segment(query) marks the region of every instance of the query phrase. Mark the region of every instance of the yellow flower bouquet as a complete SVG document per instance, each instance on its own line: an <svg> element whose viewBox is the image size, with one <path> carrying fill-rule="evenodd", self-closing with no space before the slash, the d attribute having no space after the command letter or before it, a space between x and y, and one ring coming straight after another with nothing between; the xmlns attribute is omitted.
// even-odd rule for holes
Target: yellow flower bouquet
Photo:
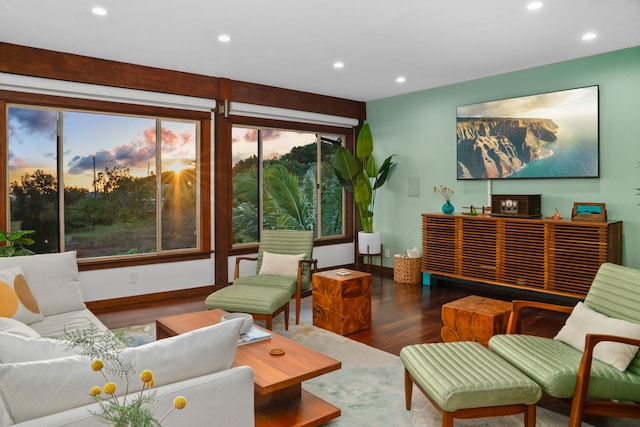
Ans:
<svg viewBox="0 0 640 427"><path fill-rule="evenodd" d="M105 383L102 387L94 386L89 390L89 394L100 404L100 411L92 412L97 418L116 427L143 427L160 426L166 417L175 409L182 410L186 405L186 398L178 395L174 400L173 405L159 421L155 419L150 407L155 400L154 379L152 371L143 369L139 377L143 384L139 393L128 399L129 379L135 372L133 364L123 363L119 358L120 352L127 347L121 334L100 331L93 323L89 328L71 332L66 332L58 338L68 343L68 347L75 350L82 356L92 359L91 366L92 370L101 374ZM126 387L123 393L118 397L116 383L109 380L108 375L112 375L125 380Z"/></svg>

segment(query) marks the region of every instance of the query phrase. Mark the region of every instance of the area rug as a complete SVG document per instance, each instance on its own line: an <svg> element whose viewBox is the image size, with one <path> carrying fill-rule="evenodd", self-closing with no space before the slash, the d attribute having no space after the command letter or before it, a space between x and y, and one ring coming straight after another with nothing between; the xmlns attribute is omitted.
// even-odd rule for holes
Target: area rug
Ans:
<svg viewBox="0 0 640 427"><path fill-rule="evenodd" d="M343 362L341 369L304 382L303 388L340 408L342 413L340 417L324 425L332 427L352 427L356 426L433 427L441 426L441 415L415 386L414 388L411 411L406 411L404 403L404 370L399 357L352 340L312 325L310 301L304 301L301 313L301 324L296 326L293 316L288 331L284 331L284 325L281 319L274 320L273 331ZM471 420L455 420L456 427L518 427L523 425L523 415L477 419ZM121 329L130 345L138 345L155 340L155 328L154 323ZM558 427L567 425L569 419L563 415L538 407L536 427ZM590 426L584 422L582 426Z"/></svg>

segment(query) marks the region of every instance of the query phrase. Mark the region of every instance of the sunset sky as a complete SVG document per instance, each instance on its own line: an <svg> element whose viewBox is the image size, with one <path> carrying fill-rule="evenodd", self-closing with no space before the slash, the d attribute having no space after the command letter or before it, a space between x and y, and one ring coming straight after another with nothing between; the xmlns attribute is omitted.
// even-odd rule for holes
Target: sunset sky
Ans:
<svg viewBox="0 0 640 427"><path fill-rule="evenodd" d="M64 127L64 148L63 159L65 186L78 186L91 189L94 172L94 155L96 173L121 165L129 168L133 176L141 177L156 172L156 150L155 119L80 112L64 112L63 119ZM57 112L49 110L9 108L9 172L11 181L18 180L25 172L30 173L37 169L41 169L48 173L55 173L57 157L56 140ZM185 166L193 165L196 158L196 148L194 143L196 136L196 125L192 123L172 121L162 121L162 158L165 163L164 168L178 170Z"/></svg>

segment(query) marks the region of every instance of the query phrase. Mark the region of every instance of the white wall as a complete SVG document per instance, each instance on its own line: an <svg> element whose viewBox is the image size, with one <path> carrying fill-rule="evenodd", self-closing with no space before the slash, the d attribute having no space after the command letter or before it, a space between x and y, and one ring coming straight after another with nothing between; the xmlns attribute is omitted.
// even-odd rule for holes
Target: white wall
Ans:
<svg viewBox="0 0 640 427"><path fill-rule="evenodd" d="M198 260L97 270L85 271L80 273L80 283L85 301L97 301L185 289L207 286L213 284L214 276L214 264L213 259ZM316 247L314 251L314 255L318 261L319 268L324 268L354 263L353 244L344 244ZM255 274L255 264L250 262L242 262L241 274ZM229 278L232 279L235 263L235 257L229 257Z"/></svg>

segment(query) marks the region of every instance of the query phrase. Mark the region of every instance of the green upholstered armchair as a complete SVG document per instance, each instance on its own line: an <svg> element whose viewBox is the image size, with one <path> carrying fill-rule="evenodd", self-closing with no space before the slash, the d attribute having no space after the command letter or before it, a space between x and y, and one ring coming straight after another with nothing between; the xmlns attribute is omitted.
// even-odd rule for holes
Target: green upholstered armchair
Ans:
<svg viewBox="0 0 640 427"><path fill-rule="evenodd" d="M262 230L257 257L237 257L236 261L233 284L211 294L205 301L208 308L219 308L229 311L242 311L250 313L257 319L267 319L267 329L271 329L272 318L281 312L285 311L285 328L288 328L289 299L296 298L296 324L299 323L302 291L309 289L312 273L317 271L317 260L313 259L314 231L284 230ZM239 276L240 263L246 260L257 261L255 275ZM295 263L293 270L286 264L293 259ZM280 267L289 271L279 274Z"/></svg>
<svg viewBox="0 0 640 427"><path fill-rule="evenodd" d="M600 266L584 301L586 307L579 310L594 318L594 322L581 320L587 333L585 339L581 340L582 334L575 334L572 338L585 343L583 352L557 339L519 334L521 312L527 307L553 310L573 314L576 309L558 305L525 301L515 301L506 334L493 336L489 342L489 348L540 385L544 393L571 403L570 427L579 427L584 413L640 419L640 353L630 349L626 356L632 359L624 371L601 360L619 353L609 350L600 354L600 360L593 357L595 345L601 342L616 342L640 347L636 323L640 329L640 270L605 262ZM603 324L607 333L600 332ZM624 320L622 324L611 319ZM625 334L634 336L620 337ZM588 333L595 330L599 333Z"/></svg>
<svg viewBox="0 0 640 427"><path fill-rule="evenodd" d="M313 259L314 231L286 230L262 230L256 266L256 275L239 277L239 267L240 259L236 259L236 267L234 273L234 284L269 286L279 287L290 290L291 298L296 298L296 324L299 324L301 297L301 292L310 289L312 269L313 265L313 272L317 272L317 260ZM293 255L306 254L299 263L296 276L266 275L260 275L265 252L276 254Z"/></svg>

